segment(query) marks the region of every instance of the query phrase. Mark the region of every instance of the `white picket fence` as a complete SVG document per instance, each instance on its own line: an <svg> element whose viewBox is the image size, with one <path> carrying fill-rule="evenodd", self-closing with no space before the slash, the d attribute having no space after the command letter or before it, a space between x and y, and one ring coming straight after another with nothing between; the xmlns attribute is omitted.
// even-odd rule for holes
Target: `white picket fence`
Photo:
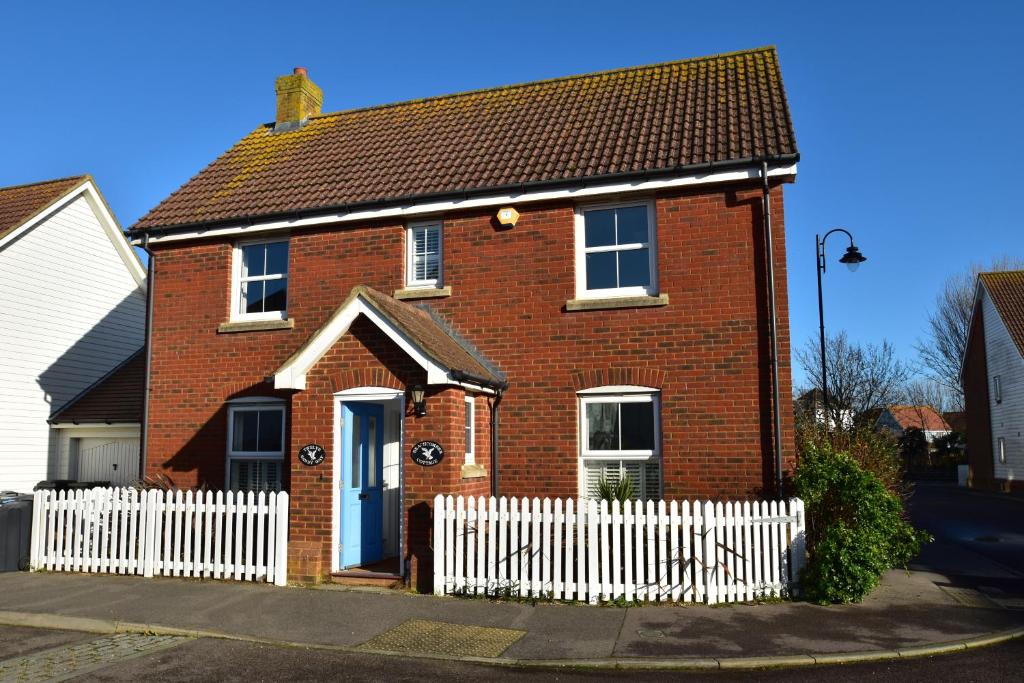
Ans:
<svg viewBox="0 0 1024 683"><path fill-rule="evenodd" d="M129 488L96 488L64 492L42 491L35 492L30 553L32 570L175 576L272 582L278 585L287 585L288 493L183 492L150 490L142 492Z"/></svg>
<svg viewBox="0 0 1024 683"><path fill-rule="evenodd" d="M434 503L434 594L470 594L594 602L615 600L708 603L751 601L762 597L792 594L806 558L804 505L801 500L758 502L616 502L563 500L436 496Z"/></svg>

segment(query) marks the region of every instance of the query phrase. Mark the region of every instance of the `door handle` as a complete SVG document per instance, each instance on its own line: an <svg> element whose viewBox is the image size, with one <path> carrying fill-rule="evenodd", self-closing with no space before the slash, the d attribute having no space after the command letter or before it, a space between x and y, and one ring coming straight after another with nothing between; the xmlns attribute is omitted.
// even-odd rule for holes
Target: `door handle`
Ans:
<svg viewBox="0 0 1024 683"><path fill-rule="evenodd" d="M357 496L359 500L366 500L370 497L368 493L361 493Z"/></svg>

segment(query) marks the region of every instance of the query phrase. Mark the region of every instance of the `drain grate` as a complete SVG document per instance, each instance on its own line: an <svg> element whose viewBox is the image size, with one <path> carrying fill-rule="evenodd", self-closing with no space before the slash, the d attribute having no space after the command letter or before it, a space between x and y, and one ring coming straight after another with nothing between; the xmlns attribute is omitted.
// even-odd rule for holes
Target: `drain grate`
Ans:
<svg viewBox="0 0 1024 683"><path fill-rule="evenodd" d="M425 620L410 620L377 636L361 645L359 649L409 653L487 657L497 657L523 636L526 631L463 625Z"/></svg>

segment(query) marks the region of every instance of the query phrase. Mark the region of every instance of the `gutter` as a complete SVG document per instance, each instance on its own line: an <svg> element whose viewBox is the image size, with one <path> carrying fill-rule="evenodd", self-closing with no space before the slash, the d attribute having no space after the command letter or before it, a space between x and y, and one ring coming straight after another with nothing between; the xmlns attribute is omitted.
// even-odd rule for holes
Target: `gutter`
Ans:
<svg viewBox="0 0 1024 683"><path fill-rule="evenodd" d="M463 199L506 192L523 194L529 191L580 188L606 184L613 181L648 180L681 174L690 174L703 171L718 171L758 166L766 162L775 164L798 163L800 158L799 152L719 161L710 161L661 169L613 173L562 180L542 180L483 187L464 188L460 190L420 194L409 194L396 197L324 206L313 209L238 216L223 219L130 229L128 233L132 238L155 233L160 236L201 228L207 229L225 226L235 226L248 221L250 225L255 221L292 220L342 212L349 213L358 210L377 209L414 203L424 203L434 201Z"/></svg>
<svg viewBox="0 0 1024 683"><path fill-rule="evenodd" d="M480 377L458 370L451 370L450 373L453 379L460 382L465 381L484 387L492 389L495 393L494 401L490 401L491 471L491 496L496 497L500 496L499 479L499 408L504 392L509 386L507 381L497 381Z"/></svg>
<svg viewBox="0 0 1024 683"><path fill-rule="evenodd" d="M770 314L770 334L773 401L775 474L776 478L776 493L779 498L784 496L783 488L781 410L780 402L777 318L771 215L771 202L767 160L763 160L761 170L763 182L763 219L766 244L768 295Z"/></svg>
<svg viewBox="0 0 1024 683"><path fill-rule="evenodd" d="M149 235L144 233L141 248L148 254L147 271L147 291L145 317L144 346L143 351L145 355L145 372L142 421L140 427L139 478L144 480L146 471L146 465L151 383L151 346L155 265L155 255L149 248Z"/></svg>

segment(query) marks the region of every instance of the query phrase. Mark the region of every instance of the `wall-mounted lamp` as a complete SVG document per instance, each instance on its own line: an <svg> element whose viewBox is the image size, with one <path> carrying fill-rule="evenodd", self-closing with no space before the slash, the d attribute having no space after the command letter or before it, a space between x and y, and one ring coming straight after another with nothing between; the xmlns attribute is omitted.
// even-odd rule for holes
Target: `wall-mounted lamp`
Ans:
<svg viewBox="0 0 1024 683"><path fill-rule="evenodd" d="M414 413L416 417L422 417L427 414L426 407L425 390L422 385L417 384L410 388L410 393L412 398L414 409Z"/></svg>

